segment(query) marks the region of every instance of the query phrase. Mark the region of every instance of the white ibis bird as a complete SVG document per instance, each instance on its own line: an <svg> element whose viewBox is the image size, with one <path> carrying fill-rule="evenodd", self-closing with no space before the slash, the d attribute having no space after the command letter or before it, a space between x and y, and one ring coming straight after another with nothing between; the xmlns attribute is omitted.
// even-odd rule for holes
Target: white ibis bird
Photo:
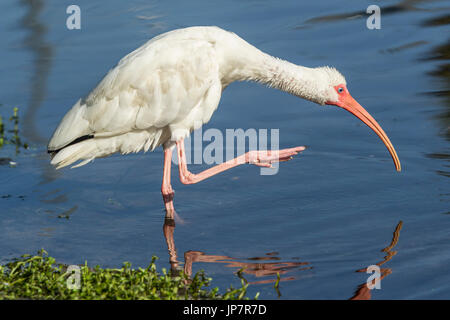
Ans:
<svg viewBox="0 0 450 320"><path fill-rule="evenodd" d="M195 129L208 122L218 106L222 91L233 81L255 81L322 105L335 105L348 111L360 119L380 137L388 149L398 171L402 169L395 149L381 127L358 102L354 100L347 89L345 79L336 69L328 67L310 68L299 66L264 53L235 34L216 27L191 27L167 32L152 39L120 60L87 97L79 100L64 117L55 131L48 145L48 151L52 156L51 163L59 169L82 159L74 168L85 164L96 158L103 157L119 152L123 154L152 150L162 145L164 149L164 165L162 186L161 190L167 211L173 210L173 191L170 181L172 151L176 146L179 159L179 172L181 183L193 184L241 164L249 163L261 166L270 166L272 162L288 160L305 147L266 151L250 151L234 159L217 165L197 174L188 171L183 140Z"/></svg>

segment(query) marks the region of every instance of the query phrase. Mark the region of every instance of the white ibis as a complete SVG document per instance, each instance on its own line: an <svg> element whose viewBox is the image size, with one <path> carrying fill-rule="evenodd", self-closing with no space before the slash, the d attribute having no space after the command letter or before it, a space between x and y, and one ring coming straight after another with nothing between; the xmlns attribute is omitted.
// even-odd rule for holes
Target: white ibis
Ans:
<svg viewBox="0 0 450 320"><path fill-rule="evenodd" d="M395 149L381 127L358 102L354 100L347 89L345 79L336 69L328 67L310 68L299 66L264 53L235 34L216 27L190 27L161 34L126 56L110 71L90 94L78 101L64 117L55 131L48 145L48 151L52 156L52 163L58 169L82 160L76 167L86 164L95 158L104 157L119 152L123 154L152 150L162 145L164 149L164 169L161 189L167 212L173 211L173 191L170 181L172 150L177 146L180 179L183 184L193 184L236 166L246 163L270 167L272 162L288 160L305 147L266 151L250 151L234 159L217 165L197 174L188 171L183 140L195 129L208 122L219 103L222 91L233 81L255 81L322 105L335 105L348 111L360 119L376 133L387 147L398 171L402 169Z"/></svg>

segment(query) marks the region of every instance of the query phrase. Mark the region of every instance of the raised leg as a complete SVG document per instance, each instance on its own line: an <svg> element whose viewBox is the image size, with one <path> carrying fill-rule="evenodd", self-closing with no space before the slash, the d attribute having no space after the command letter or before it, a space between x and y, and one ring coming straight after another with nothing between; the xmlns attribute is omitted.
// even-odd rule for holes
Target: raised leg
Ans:
<svg viewBox="0 0 450 320"><path fill-rule="evenodd" d="M167 216L169 218L174 218L173 214L174 212L173 200L174 196L174 192L171 185L171 169L172 149L171 148L164 150L164 162L163 179L161 189L161 191L165 205Z"/></svg>
<svg viewBox="0 0 450 320"><path fill-rule="evenodd" d="M281 150L265 151L250 151L238 157L220 164L196 174L191 173L187 168L186 158L184 146L184 140L177 141L177 147L180 179L183 184L195 184L212 176L237 166L248 163L263 167L271 167L272 162L287 161L293 158L291 157L306 149L303 146Z"/></svg>

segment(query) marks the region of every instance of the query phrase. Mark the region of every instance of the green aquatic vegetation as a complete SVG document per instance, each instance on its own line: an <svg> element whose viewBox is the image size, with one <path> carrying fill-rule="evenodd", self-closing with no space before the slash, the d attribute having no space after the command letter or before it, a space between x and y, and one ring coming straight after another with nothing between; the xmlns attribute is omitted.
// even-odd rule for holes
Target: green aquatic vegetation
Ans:
<svg viewBox="0 0 450 320"><path fill-rule="evenodd" d="M213 299L217 300L246 299L247 284L241 281L241 288L236 289L230 286L224 293L220 293L218 288L208 288L212 280L206 277L203 271L198 272L191 278L182 272L175 274L163 268L161 273L157 271L155 263L157 258L153 257L148 267L132 269L130 263L125 262L121 268L115 269L104 269L99 266L92 268L88 267L87 263L78 267L78 274L63 264L58 263L43 250L41 250L34 256L27 254L15 259L10 262L0 266L0 299L121 299L173 299Z"/></svg>
<svg viewBox="0 0 450 320"><path fill-rule="evenodd" d="M0 117L0 148L8 144L14 145L16 148L16 153L20 152L20 148L28 149L28 144L23 142L22 141L19 135L19 118L18 111L19 111L18 107L14 107L12 111L13 115L9 117L9 121L5 122L1 114ZM12 123L12 129L7 128L9 122L10 126Z"/></svg>

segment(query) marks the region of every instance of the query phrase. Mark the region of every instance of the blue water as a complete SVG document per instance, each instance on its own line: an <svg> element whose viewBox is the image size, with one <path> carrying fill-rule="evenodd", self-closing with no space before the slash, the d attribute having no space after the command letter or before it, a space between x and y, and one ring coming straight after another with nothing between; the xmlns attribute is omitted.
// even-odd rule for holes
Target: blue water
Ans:
<svg viewBox="0 0 450 320"><path fill-rule="evenodd" d="M449 151L449 6L446 1L381 1L381 30L367 30L365 9L374 1L351 0L339 5L330 0L306 4L302 1L230 1L218 3L207 1L76 1L81 8L81 30L68 30L66 9L73 1L24 1L1 1L0 56L0 115L7 120L14 106L19 106L20 135L31 147L16 154L12 145L0 148L0 158L8 158L17 163L12 169L5 160L0 167L0 262L44 248L61 263L119 267L124 260L136 266L146 266L155 254L160 267L203 270L214 279L212 285L224 288L241 284L235 272L245 265L244 278L250 282L249 297L259 292L262 299L349 299L370 274L357 271L379 262L385 273L380 289L371 291L372 299L450 299L450 278ZM320 106L253 83L233 83L223 94L220 106L204 129L255 128L280 129L280 148L307 144L308 149L291 161L281 164L277 175L261 176L257 167L242 166L195 185L185 186L179 182L174 165L172 178L178 217L174 225L164 224L164 208L160 192L163 159L162 148L152 153L109 157L80 168L55 171L50 165L45 145L61 118L78 99L88 93L120 58L161 32L193 25L216 25L234 32L266 52L305 66L335 65L346 77L350 92L381 124L395 146L403 166L402 172L397 173L388 153L378 137L353 116L336 108ZM209 165L191 165L190 170L198 173ZM281 277L278 293L273 286L278 271ZM170 254L166 239L173 240L176 250ZM381 251L389 245L396 238L389 253Z"/></svg>

